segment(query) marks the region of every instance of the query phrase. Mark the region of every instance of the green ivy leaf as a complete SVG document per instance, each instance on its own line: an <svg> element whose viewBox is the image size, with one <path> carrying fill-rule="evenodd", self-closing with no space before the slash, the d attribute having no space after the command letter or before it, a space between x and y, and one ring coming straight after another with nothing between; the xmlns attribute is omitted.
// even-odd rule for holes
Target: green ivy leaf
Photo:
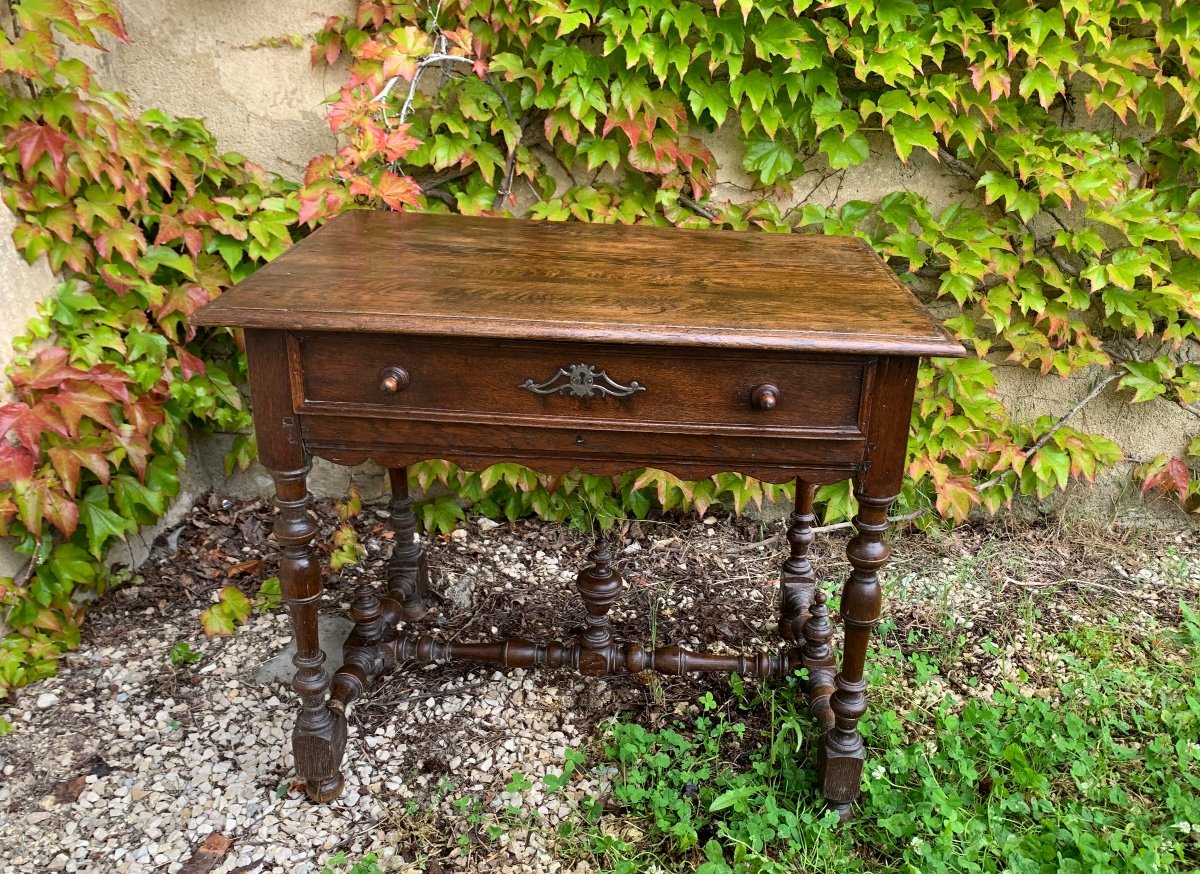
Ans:
<svg viewBox="0 0 1200 874"><path fill-rule="evenodd" d="M455 499L447 496L442 496L434 500L425 502L420 505L420 516L424 530L431 533L448 534L454 530L458 521L465 519L465 515L461 507Z"/></svg>
<svg viewBox="0 0 1200 874"><path fill-rule="evenodd" d="M897 115L886 127L887 131L891 134L896 151L902 161L907 161L914 147L923 148L932 155L936 156L938 152L938 145L932 129L922 120Z"/></svg>
<svg viewBox="0 0 1200 874"><path fill-rule="evenodd" d="M124 517L111 509L107 492L102 485L93 485L85 494L79 504L80 524L86 534L90 553L97 559L102 559L106 544L113 539L124 540L126 534L136 530L137 524L133 519Z"/></svg>
<svg viewBox="0 0 1200 874"><path fill-rule="evenodd" d="M1165 365L1155 361L1149 362L1128 361L1123 365L1127 372L1118 382L1119 387L1130 389L1134 391L1133 403L1144 402L1166 394L1166 387L1163 382L1169 364Z"/></svg>
<svg viewBox="0 0 1200 874"><path fill-rule="evenodd" d="M74 543L69 542L60 544L55 547L47 564L48 568L62 581L72 586L79 584L93 584L99 579L99 564L82 547Z"/></svg>
<svg viewBox="0 0 1200 874"><path fill-rule="evenodd" d="M781 140L760 139L752 141L747 145L743 164L748 171L755 173L763 184L772 185L779 179L789 177L796 164L796 156L791 147Z"/></svg>
<svg viewBox="0 0 1200 874"><path fill-rule="evenodd" d="M820 137L819 145L820 151L827 156L830 167L836 170L843 169L860 164L866 160L869 155L869 149L867 141L861 134L857 133L847 137L837 130L830 130Z"/></svg>
<svg viewBox="0 0 1200 874"><path fill-rule="evenodd" d="M720 126L724 121L731 106L728 84L712 81L703 76L688 76L688 87L687 100L694 116L699 120L706 113L715 125Z"/></svg>

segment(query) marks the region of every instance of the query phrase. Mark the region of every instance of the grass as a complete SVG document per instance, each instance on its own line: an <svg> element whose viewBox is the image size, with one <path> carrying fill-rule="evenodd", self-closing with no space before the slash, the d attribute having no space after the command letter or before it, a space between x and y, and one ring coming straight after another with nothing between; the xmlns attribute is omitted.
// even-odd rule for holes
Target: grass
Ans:
<svg viewBox="0 0 1200 874"><path fill-rule="evenodd" d="M1183 606L1180 626L1132 632L1117 620L1043 635L1040 655L1054 682L1039 685L1022 673L986 694L949 695L905 713L890 708L867 716L862 725L870 748L861 807L852 828L841 827L820 805L808 756L813 725L797 708L792 684L745 690L735 681L727 706L706 695L693 718L653 732L631 721L611 724L597 763L617 768L608 804L591 803L581 820L561 830L557 849L613 872L863 872L1160 872L1200 870L1200 616ZM873 679L877 687L932 684L962 657L961 635L945 627L948 647L903 655L897 647L883 646ZM983 652L999 652L1001 647L985 639Z"/></svg>
<svg viewBox="0 0 1200 874"><path fill-rule="evenodd" d="M455 800L452 813L430 806L396 817L396 854L380 866L385 871L471 870L509 857L505 845L540 845L534 870L570 870L581 862L592 872L734 874L897 872L1200 872L1200 589L1195 550L1187 536L1113 539L1112 532L998 531L993 527L911 545L886 581L888 610L872 645L870 711L862 725L869 749L863 791L853 824L845 828L824 810L814 774L815 725L797 695L796 684L711 681L710 690L689 706L679 703L682 683L650 677L631 716L604 723L586 752L570 751L561 773L540 778L543 793L570 792L574 811L566 821L545 819L534 806L497 807L490 795L479 801ZM515 772L504 787L511 794L530 790L534 782ZM837 552L823 563L830 580L845 576ZM583 786L597 795L578 801Z"/></svg>

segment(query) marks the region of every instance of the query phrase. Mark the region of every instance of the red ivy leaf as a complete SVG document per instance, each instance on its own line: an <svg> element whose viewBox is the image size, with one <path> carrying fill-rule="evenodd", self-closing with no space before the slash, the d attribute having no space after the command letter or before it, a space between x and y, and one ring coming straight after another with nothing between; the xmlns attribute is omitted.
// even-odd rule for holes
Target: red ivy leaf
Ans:
<svg viewBox="0 0 1200 874"><path fill-rule="evenodd" d="M164 301L154 311L155 317L160 324L164 324L164 320L173 313L179 313L186 317L190 315L212 299L213 295L200 285L190 283L183 286L175 286L165 289ZM188 340L194 335L194 330L188 326Z"/></svg>
<svg viewBox="0 0 1200 874"><path fill-rule="evenodd" d="M31 408L27 404L19 402L0 407L0 438L12 430L16 435L19 443L26 447L36 458L40 450L40 436L47 429L65 437L70 436L67 426L44 399Z"/></svg>
<svg viewBox="0 0 1200 874"><path fill-rule="evenodd" d="M198 374L203 375L206 371L204 361L191 353L181 346L175 346L175 352L179 362L180 370L181 374L185 380L190 380L193 376Z"/></svg>
<svg viewBox="0 0 1200 874"><path fill-rule="evenodd" d="M1186 497L1189 485L1190 473L1186 463L1182 460L1177 458L1171 460L1160 470L1148 477L1143 484L1143 491L1147 491L1153 488L1158 488L1168 494L1176 493L1181 499Z"/></svg>
<svg viewBox="0 0 1200 874"><path fill-rule="evenodd" d="M77 28L80 24L73 8L73 4L67 0L37 0L37 2L22 2L14 8L20 29L49 34L51 22L58 20Z"/></svg>
<svg viewBox="0 0 1200 874"><path fill-rule="evenodd" d="M68 363L69 352L66 348L56 346L43 349L29 366L16 370L11 377L14 385L39 390L49 389L58 387L66 380L80 378L84 373Z"/></svg>
<svg viewBox="0 0 1200 874"><path fill-rule="evenodd" d="M144 480L150 448L149 442L143 434L136 432L133 428L126 426L113 432L113 437L137 473L139 478ZM110 459L116 464L120 459L114 459L110 453Z"/></svg>
<svg viewBox="0 0 1200 874"><path fill-rule="evenodd" d="M360 29L364 29L369 22L376 28L382 28L385 18L385 11L383 7L376 3L372 3L360 2L356 15L356 26Z"/></svg>
<svg viewBox="0 0 1200 874"><path fill-rule="evenodd" d="M163 214L160 218L159 228L154 240L154 245L162 245L177 239L182 238L187 249L194 256L200 252L203 244L202 235L199 229L185 225L174 216Z"/></svg>
<svg viewBox="0 0 1200 874"><path fill-rule="evenodd" d="M59 489L53 488L43 482L41 487L44 493L43 498L43 512L44 518L56 527L68 538L73 535L77 527L79 519L79 508L75 500Z"/></svg>
<svg viewBox="0 0 1200 874"><path fill-rule="evenodd" d="M22 170L28 173L35 163L45 154L50 154L56 175L62 177L65 149L70 139L63 133L45 125L28 122L17 127L8 137L6 142L8 146L17 148Z"/></svg>
<svg viewBox="0 0 1200 874"><path fill-rule="evenodd" d="M123 44L130 45L131 41L125 29L123 18L119 10L115 5L106 3L104 7L109 11L93 16L88 23L99 27L112 35Z"/></svg>
<svg viewBox="0 0 1200 874"><path fill-rule="evenodd" d="M95 240L96 249L104 259L111 260L113 250L118 252L130 263L136 262L138 256L147 250L147 242L140 228L127 222L122 226L104 231Z"/></svg>
<svg viewBox="0 0 1200 874"><path fill-rule="evenodd" d="M55 612L47 608L43 608L38 611L37 615L31 624L35 627L44 630L57 634L60 634L64 630L64 625L61 617Z"/></svg>
<svg viewBox="0 0 1200 874"><path fill-rule="evenodd" d="M89 383L97 385L104 389L112 398L123 403L128 403L129 399L128 383L131 379L113 365L101 364L92 368L86 374L86 379Z"/></svg>
<svg viewBox="0 0 1200 874"><path fill-rule="evenodd" d="M149 434L153 428L165 422L165 415L160 404L151 396L161 394L164 400L168 395L166 391L159 392L159 387L165 384L161 381L152 389L150 394L139 397L135 403L126 405L125 410L125 415L127 423L132 426L136 433Z"/></svg>
<svg viewBox="0 0 1200 874"><path fill-rule="evenodd" d="M306 167L303 180L305 186L313 185L330 177L334 169L334 157L326 155L312 158Z"/></svg>
<svg viewBox="0 0 1200 874"><path fill-rule="evenodd" d="M386 160L391 161L402 159L421 145L422 141L409 134L410 124L404 124L386 134L383 144L383 150Z"/></svg>
<svg viewBox="0 0 1200 874"><path fill-rule="evenodd" d="M298 224L304 224L311 220L320 214L325 200L323 195L318 194L316 195L302 195L300 199L300 207L297 220Z"/></svg>
<svg viewBox="0 0 1200 874"><path fill-rule="evenodd" d="M24 448L13 444L6 440L0 439L0 482L12 483L31 479L33 475L35 458L33 454Z"/></svg>
<svg viewBox="0 0 1200 874"><path fill-rule="evenodd" d="M331 40L325 48L324 57L327 65L332 66L337 60L340 55L341 49L340 40Z"/></svg>

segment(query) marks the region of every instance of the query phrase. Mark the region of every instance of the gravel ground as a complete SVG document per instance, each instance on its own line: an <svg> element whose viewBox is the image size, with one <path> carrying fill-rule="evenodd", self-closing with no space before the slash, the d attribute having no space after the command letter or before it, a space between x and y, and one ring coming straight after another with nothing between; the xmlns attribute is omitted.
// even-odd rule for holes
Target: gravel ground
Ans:
<svg viewBox="0 0 1200 874"><path fill-rule="evenodd" d="M251 597L276 569L268 506L209 497L180 528L160 540L136 584L119 588L91 610L82 648L64 659L59 676L25 689L4 713L17 729L0 742L0 872L317 872L337 849L354 859L371 850L390 860L387 870L585 872L589 863L555 861L555 829L587 796L604 797L606 774L583 770L559 793L544 792L540 778L560 772L567 749L587 747L600 722L622 713L650 725L661 724L724 681L712 677L587 680L564 672L496 672L460 665L394 673L351 711L346 793L325 809L308 804L295 778L287 741L294 713L293 695L281 681L260 682L259 669L286 646L291 633L282 609L261 608L231 637L205 640L197 617L223 585L236 584ZM882 689L876 701L905 708L950 695L988 694L994 683L1020 677L1032 690L1054 679L1037 646L1041 633L1119 613L1135 625L1177 622L1179 601L1200 601L1200 547L1195 530L1090 533L997 525L945 534L913 534L901 540L889 578L883 635L906 650L945 645L947 623L962 649L962 669L919 689ZM696 645L705 638L744 650L773 644L775 581L784 542L750 521L711 518L682 524L647 522L627 524L614 537L627 592L613 612L616 631L623 638ZM467 641L495 634L543 637L580 623L573 576L589 545L581 536L541 522L498 525L482 519L428 545L442 607L431 621ZM359 574L378 574L391 548L385 510L369 507L352 522L367 553L361 563L330 576L329 599L344 612ZM814 551L827 580L845 577L844 537L819 538ZM182 640L204 655L195 665L173 666L168 652ZM321 505L322 543L338 523L332 507ZM533 786L506 791L517 771ZM986 635L1000 648L979 646Z"/></svg>

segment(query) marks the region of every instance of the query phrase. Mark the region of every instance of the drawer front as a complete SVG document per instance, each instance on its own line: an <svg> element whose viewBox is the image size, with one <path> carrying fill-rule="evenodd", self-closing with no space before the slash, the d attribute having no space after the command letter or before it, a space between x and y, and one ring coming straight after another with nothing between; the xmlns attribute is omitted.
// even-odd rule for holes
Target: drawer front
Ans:
<svg viewBox="0 0 1200 874"><path fill-rule="evenodd" d="M833 358L797 354L594 344L529 343L467 339L458 342L428 337L317 332L290 335L296 410L307 414L348 413L367 417L554 425L570 424L617 428L820 430L859 435L862 423L862 402L873 367L873 358L840 356Z"/></svg>

